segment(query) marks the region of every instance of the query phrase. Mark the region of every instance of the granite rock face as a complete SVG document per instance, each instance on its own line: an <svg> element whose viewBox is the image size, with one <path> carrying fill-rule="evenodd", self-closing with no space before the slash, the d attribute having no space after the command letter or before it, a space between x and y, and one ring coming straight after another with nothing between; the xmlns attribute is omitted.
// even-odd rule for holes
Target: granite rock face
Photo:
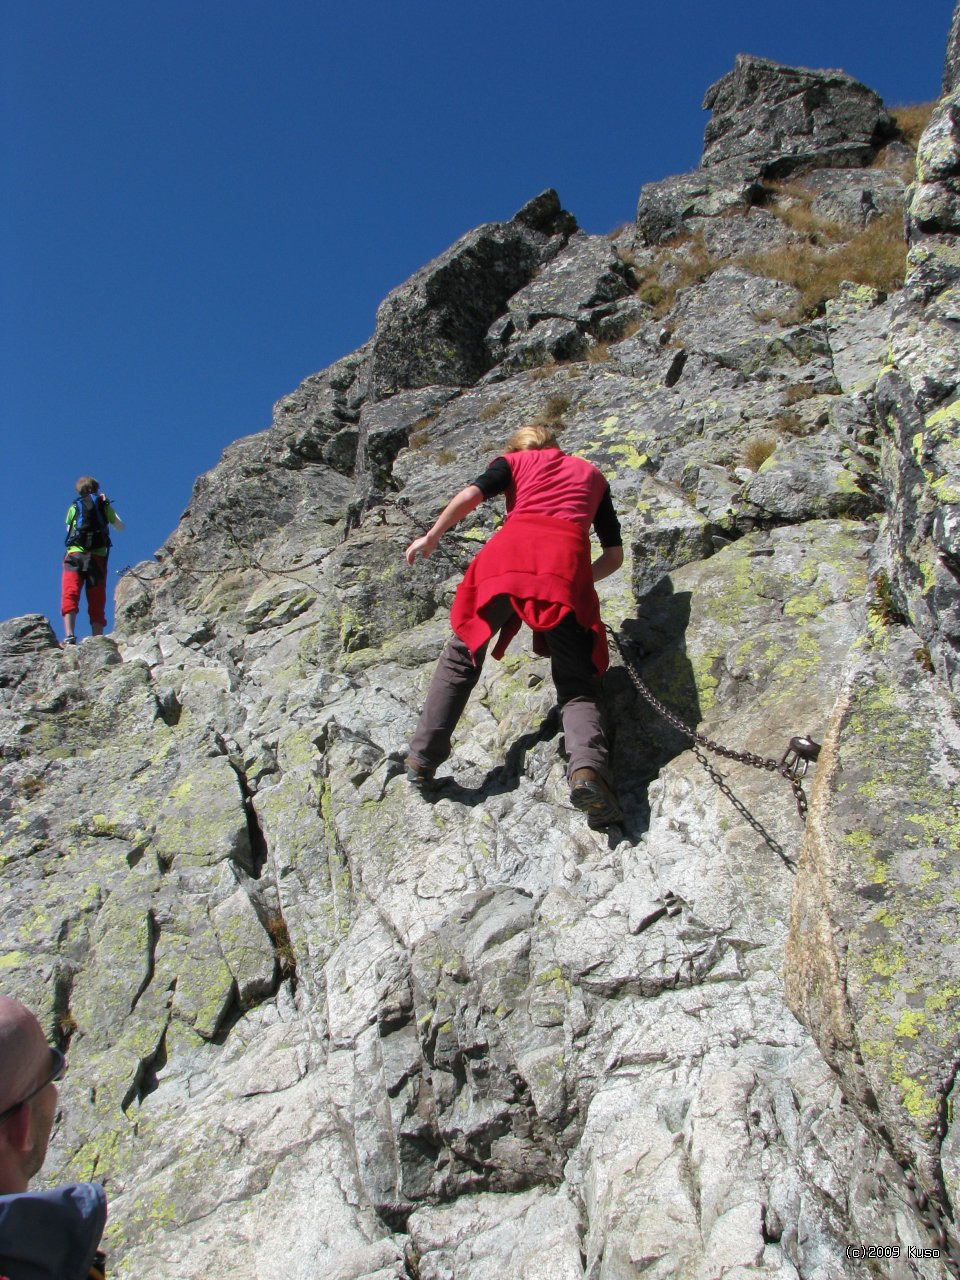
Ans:
<svg viewBox="0 0 960 1280"><path fill-rule="evenodd" d="M277 401L272 427L225 450L159 554L120 581L116 632L63 651L40 615L0 623L0 962L6 990L30 1003L72 1062L45 1177L107 1177L112 1275L366 1280L629 1280L633 1277L857 1277L865 1272L850 1243L880 1246L870 1273L895 1280L952 1275L929 1220L955 1240L960 1148L951 1102L960 1054L956 929L958 717L955 677L953 263L951 101L942 103L921 146L902 290L841 282L821 310L804 310L798 287L761 269L768 248L806 243L776 199L760 207L727 177L809 159L803 198L842 240L905 202L899 178L859 167L887 129L882 103L848 78L745 59L710 94L721 117L697 193L685 176L644 197L652 222L614 240L582 234L552 192L462 239L385 300L371 341ZM433 790L411 790L400 765L464 567L499 515L486 503L411 570L401 551L521 424L539 415L563 425L562 443L607 474L624 529L625 569L600 585L604 614L623 644L604 680L623 827L594 833L570 806L549 668L522 642L485 669ZM824 743L805 785L807 827L776 764L795 733ZM749 756L715 756L656 711L622 656L658 700L704 737ZM256 525L239 536L230 514L256 497ZM771 138L767 96L792 123L789 137ZM697 230L692 244L670 241L669 227Z"/></svg>

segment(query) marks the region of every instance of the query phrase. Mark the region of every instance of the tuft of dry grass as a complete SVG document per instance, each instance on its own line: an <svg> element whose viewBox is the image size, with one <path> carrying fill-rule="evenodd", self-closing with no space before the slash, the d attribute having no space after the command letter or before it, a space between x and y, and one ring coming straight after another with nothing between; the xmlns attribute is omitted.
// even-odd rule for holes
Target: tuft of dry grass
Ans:
<svg viewBox="0 0 960 1280"><path fill-rule="evenodd" d="M891 107L890 112L891 117L907 143L916 151L921 137L931 118L936 102L921 103Z"/></svg>
<svg viewBox="0 0 960 1280"><path fill-rule="evenodd" d="M669 302L664 306L667 295L667 289L655 280L648 280L639 286L636 291L636 295L640 300L653 308L656 314L663 315L669 310Z"/></svg>
<svg viewBox="0 0 960 1280"><path fill-rule="evenodd" d="M73 1015L68 1010L58 1016L56 1021L59 1040L61 1044L69 1040L76 1030L78 1025Z"/></svg>
<svg viewBox="0 0 960 1280"><path fill-rule="evenodd" d="M553 423L558 422L569 409L572 402L570 395L561 393L550 396L547 400L544 407L543 414L544 420Z"/></svg>
<svg viewBox="0 0 960 1280"><path fill-rule="evenodd" d="M802 437L810 434L813 429L805 423L801 417L796 412L785 412L771 419L769 424L770 428L779 435Z"/></svg>
<svg viewBox="0 0 960 1280"><path fill-rule="evenodd" d="M642 329L644 323L640 320L633 320L627 324L616 341L624 341L633 336Z"/></svg>
<svg viewBox="0 0 960 1280"><path fill-rule="evenodd" d="M907 620L896 604L891 583L888 574L881 570L872 576L873 595L868 605L868 614L876 626L906 625Z"/></svg>
<svg viewBox="0 0 960 1280"><path fill-rule="evenodd" d="M914 658L923 670L929 673L933 673L935 669L931 654L929 648L924 645L914 649L913 654Z"/></svg>
<svg viewBox="0 0 960 1280"><path fill-rule="evenodd" d="M769 184L765 189L766 200L765 209L776 217L790 230L805 237L812 244L831 244L842 240L845 234L843 226L816 214L811 208L816 194L798 180Z"/></svg>
<svg viewBox="0 0 960 1280"><path fill-rule="evenodd" d="M808 382L790 384L783 393L783 402L786 407L807 400L818 394L816 390L812 384Z"/></svg>
<svg viewBox="0 0 960 1280"><path fill-rule="evenodd" d="M271 913L265 921L266 930L271 939L276 957L283 975L287 976L296 972L296 956L285 919L278 913Z"/></svg>
<svg viewBox="0 0 960 1280"><path fill-rule="evenodd" d="M430 437L429 427L437 418L438 414L428 414L418 419L412 424L407 440L407 447L414 450L419 450L427 443Z"/></svg>
<svg viewBox="0 0 960 1280"><path fill-rule="evenodd" d="M678 239L660 253L650 267L637 272L638 282L635 293L640 300L653 308L655 314L662 317L670 311L678 292L682 289L703 281L721 264L710 256L701 231L694 235ZM669 280L665 282L662 277L666 271L669 275Z"/></svg>
<svg viewBox="0 0 960 1280"><path fill-rule="evenodd" d="M863 230L854 234L844 243L828 249L821 249L811 244L783 246L763 253L743 256L735 261L757 275L779 280L792 285L801 292L796 320L822 314L826 301L837 296L843 282L847 281L875 288L886 294L902 287L906 268L906 247L901 216L896 213L873 219Z"/></svg>
<svg viewBox="0 0 960 1280"><path fill-rule="evenodd" d="M478 415L479 421L488 421L493 418L498 416L509 403L509 398L503 396L485 407Z"/></svg>
<svg viewBox="0 0 960 1280"><path fill-rule="evenodd" d="M772 432L763 432L752 436L745 442L742 455L742 463L752 471L758 471L760 467L774 452L777 444L777 435Z"/></svg>
<svg viewBox="0 0 960 1280"><path fill-rule="evenodd" d="M610 360L610 344L606 342L599 342L589 349L586 355L587 362L592 363L602 363Z"/></svg>

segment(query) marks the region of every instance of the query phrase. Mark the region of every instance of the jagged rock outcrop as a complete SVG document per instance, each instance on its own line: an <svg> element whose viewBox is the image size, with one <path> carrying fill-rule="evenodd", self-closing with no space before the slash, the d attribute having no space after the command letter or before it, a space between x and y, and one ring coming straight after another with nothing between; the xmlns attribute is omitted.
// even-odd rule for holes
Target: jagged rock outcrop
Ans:
<svg viewBox="0 0 960 1280"><path fill-rule="evenodd" d="M553 258L576 228L574 217L562 210L555 193L550 190L525 206L510 222L485 226L471 233L389 295L379 308L370 359L370 385L374 398L379 399L404 389L435 385L470 385L486 372L492 364L485 342L488 327L502 314L508 300L533 278L538 269Z"/></svg>
<svg viewBox="0 0 960 1280"><path fill-rule="evenodd" d="M719 165L741 165L770 178L782 178L812 166L859 167L870 162L895 130L878 95L841 71L818 71L789 67L762 58L738 55L734 69L709 89L702 104L713 113L705 131L702 167L709 170Z"/></svg>
<svg viewBox="0 0 960 1280"><path fill-rule="evenodd" d="M699 170L646 185L641 192L636 218L637 232L646 244L659 244L685 231L696 231L702 219L713 219L766 202L766 184L817 169L861 169L872 162L897 131L877 94L840 71L816 71L790 67L762 58L739 55L734 70L710 87L702 105L712 113L706 128L703 153ZM825 180L828 200L843 202L845 184L832 172ZM873 203L869 188L884 182L881 176L867 172L860 180L866 191L859 199L868 206ZM836 217L832 208L825 216Z"/></svg>
<svg viewBox="0 0 960 1280"><path fill-rule="evenodd" d="M116 633L63 651L39 615L0 623L0 921L3 988L34 1006L72 1062L46 1176L107 1176L114 1275L336 1277L340 1280L611 1280L629 1277L862 1276L850 1244L881 1245L871 1273L890 1278L947 1276L906 1174L928 1193L950 1232L960 1187L960 1141L950 1109L960 1051L954 930L959 749L954 663L954 420L952 99L940 104L921 147L905 288L834 280L823 306L768 267L769 249L817 250L793 212L809 212L837 244L904 206L896 170L859 168L889 131L882 103L846 77L744 59L713 91L716 124L701 171L644 190L637 236L587 237L548 191L510 220L473 231L385 300L371 341L279 400L270 430L234 444L196 485L183 520L156 557L121 580ZM604 613L648 687L691 726L751 758L713 757L642 697L618 654L606 678L623 830L592 833L568 803L548 669L521 644L484 671L436 790L411 791L399 767L461 571L497 516L484 506L411 570L404 545L535 414L563 423L563 444L605 470L624 526L628 564L601 585ZM823 740L805 831L776 763L795 732ZM790 191L755 207L771 168L803 162ZM767 96L793 131L772 138Z"/></svg>
<svg viewBox="0 0 960 1280"><path fill-rule="evenodd" d="M892 366L884 375L877 392L884 419L884 474L890 498L889 534L893 553L891 574L898 603L930 649L935 664L956 694L960 679L960 451L958 447L958 384L960 380L960 347L953 303L960 274L960 101L955 93L947 95L936 107L918 148L917 178L908 212L910 244L906 282L890 324Z"/></svg>
<svg viewBox="0 0 960 1280"><path fill-rule="evenodd" d="M806 847L807 856L795 895L787 971L788 994L801 1019L815 1030L826 1058L845 1080L847 1097L868 1122L883 1123L900 1155L921 1168L928 1183L956 1195L956 1156L950 1166L941 1153L957 1143L951 1103L960 1051L952 959L960 837L956 800L960 762L960 732L955 705L916 654L917 635L901 626L852 670L835 710L822 757Z"/></svg>

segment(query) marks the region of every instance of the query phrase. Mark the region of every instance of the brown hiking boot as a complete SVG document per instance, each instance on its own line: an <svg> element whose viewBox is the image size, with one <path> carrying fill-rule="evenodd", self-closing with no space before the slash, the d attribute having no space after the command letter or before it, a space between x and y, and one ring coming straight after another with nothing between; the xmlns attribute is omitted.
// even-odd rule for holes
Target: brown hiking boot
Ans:
<svg viewBox="0 0 960 1280"><path fill-rule="evenodd" d="M573 806L586 814L589 827L596 829L623 822L623 814L616 797L611 789L596 770L587 766L574 771L570 779L570 799Z"/></svg>
<svg viewBox="0 0 960 1280"><path fill-rule="evenodd" d="M435 768L420 764L407 755L403 762L404 771L408 779L414 786L421 787L428 786L434 782Z"/></svg>

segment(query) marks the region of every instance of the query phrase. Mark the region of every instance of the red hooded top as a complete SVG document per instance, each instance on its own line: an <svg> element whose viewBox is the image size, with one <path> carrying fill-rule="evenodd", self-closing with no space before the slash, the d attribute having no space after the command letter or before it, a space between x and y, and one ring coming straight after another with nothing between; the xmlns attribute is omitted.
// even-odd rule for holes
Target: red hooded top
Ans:
<svg viewBox="0 0 960 1280"><path fill-rule="evenodd" d="M581 625L594 633L592 660L598 674L605 672L610 659L592 575L589 530L608 485L600 471L588 462L553 448L521 451L505 455L513 478L506 494L507 517L503 526L493 535L470 564L457 591L450 617L454 631L473 654L490 638L491 629L481 612L495 596L508 595L519 618L503 627L492 655L500 659L523 621L534 630L534 651L545 657L548 651L537 633L553 628L571 611Z"/></svg>

